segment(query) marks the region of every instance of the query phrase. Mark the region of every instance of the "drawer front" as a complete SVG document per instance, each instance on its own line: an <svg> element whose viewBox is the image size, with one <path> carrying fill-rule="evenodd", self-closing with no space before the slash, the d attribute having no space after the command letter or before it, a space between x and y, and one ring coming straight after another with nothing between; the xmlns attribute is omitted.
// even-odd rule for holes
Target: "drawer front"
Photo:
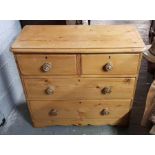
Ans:
<svg viewBox="0 0 155 155"><path fill-rule="evenodd" d="M16 56L19 67L22 75L43 75L41 76L48 75L67 75L69 74L74 75L77 73L76 64L76 55L65 55L67 54L59 55L30 55L24 54L26 55L18 55Z"/></svg>
<svg viewBox="0 0 155 155"><path fill-rule="evenodd" d="M139 58L139 54L82 54L82 74L91 75L132 75L137 74L138 68Z"/></svg>
<svg viewBox="0 0 155 155"><path fill-rule="evenodd" d="M49 120L42 120L36 119L38 120L33 120L33 123L34 127L45 127L53 125L59 125L68 126L73 125L78 126L95 125L95 126L108 125L123 125L123 126L128 124L129 114L124 115L126 116L120 118L106 119L56 119L52 118Z"/></svg>
<svg viewBox="0 0 155 155"><path fill-rule="evenodd" d="M27 94L28 100L70 100L75 99L79 100L83 99L125 99L132 98L133 94L135 79L136 78L58 78L42 79L44 78L38 79L31 79L26 78L28 79L24 79L24 82Z"/></svg>
<svg viewBox="0 0 155 155"><path fill-rule="evenodd" d="M110 122L115 121L115 122L124 117L128 114L130 108L130 104L131 100L102 100L104 101L96 100L83 100L79 101L30 101L30 105L31 113L32 117L35 122L50 122L61 124L60 120L67 119L66 123L68 122L79 125L84 121L85 123L88 122L91 124L91 120L95 119L98 120L102 120L102 122L100 121L101 124L108 121ZM92 123L93 125L93 120Z"/></svg>

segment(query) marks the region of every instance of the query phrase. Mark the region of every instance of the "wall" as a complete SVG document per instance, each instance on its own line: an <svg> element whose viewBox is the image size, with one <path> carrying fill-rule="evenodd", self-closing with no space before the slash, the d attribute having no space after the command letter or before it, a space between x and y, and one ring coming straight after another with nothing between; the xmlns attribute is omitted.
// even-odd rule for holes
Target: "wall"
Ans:
<svg viewBox="0 0 155 155"><path fill-rule="evenodd" d="M21 83L16 65L13 54L10 51L10 47L12 43L15 39L16 37L19 33L21 29L19 21L11 20L13 21L0 21L0 124L1 122L2 116L5 116L6 119L7 117L15 105L21 104L20 103L22 99L23 101L22 93L23 95L23 90L21 84Z"/></svg>
<svg viewBox="0 0 155 155"><path fill-rule="evenodd" d="M151 22L150 20L91 20L90 23L90 25L101 25L116 24L132 24L136 26L142 37L145 43L145 44L149 44L149 33Z"/></svg>

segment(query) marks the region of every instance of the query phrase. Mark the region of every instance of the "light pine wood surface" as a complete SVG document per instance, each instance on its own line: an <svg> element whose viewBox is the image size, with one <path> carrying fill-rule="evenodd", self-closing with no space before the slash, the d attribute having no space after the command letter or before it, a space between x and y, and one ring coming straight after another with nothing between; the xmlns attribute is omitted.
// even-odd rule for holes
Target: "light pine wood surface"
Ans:
<svg viewBox="0 0 155 155"><path fill-rule="evenodd" d="M81 48L83 51L81 51L81 53L85 53L84 49L90 49L92 50L86 52L89 52L94 53L92 49L100 49L104 51L110 49L114 52L118 52L118 49L120 49L120 52L123 52L122 49L127 49L131 52L137 50L135 51L139 52L144 48L144 44L138 32L134 26L130 25L122 25L98 26L62 26L42 26L36 25L38 26L26 26L15 42L12 46L12 51L21 53L26 51L30 53L45 52L45 50L50 53L50 49L53 52L55 51L51 49L56 49L55 52L59 53L63 51L67 52L66 49L68 50L68 53L74 53L75 51L71 49L78 49L79 53Z"/></svg>
<svg viewBox="0 0 155 155"><path fill-rule="evenodd" d="M81 57L82 65L82 74L91 75L134 75L137 73L138 69L139 58L139 54L88 54L82 54L82 59ZM109 71L104 70L104 66L108 63L111 63L112 67L112 69L113 70Z"/></svg>
<svg viewBox="0 0 155 155"><path fill-rule="evenodd" d="M39 55L35 54L30 55L26 54L22 55L23 54L20 54L15 57L17 57L17 61L19 65L20 70L22 75L36 75L40 76L52 75L73 75L77 74L76 61L76 55L65 55L67 54L61 55ZM50 63L51 65L51 67L49 71L48 72L44 72L42 69L42 66L46 63Z"/></svg>
<svg viewBox="0 0 155 155"><path fill-rule="evenodd" d="M130 104L131 100L78 100L80 101L75 100L71 101L72 100L60 101L56 100L58 101L43 101L45 102L39 101L30 101L31 110L32 114L32 118L37 122L44 121L50 122L51 118L55 122L60 121L64 119L73 119L77 120L77 123L81 124L81 121L89 124L89 120L93 119L102 120L106 123L107 120L110 120L110 122L115 122L117 118L118 120L124 117L129 111ZM53 116L49 114L52 109L56 110L57 114ZM110 113L106 115L104 115L100 114L105 109Z"/></svg>
<svg viewBox="0 0 155 155"><path fill-rule="evenodd" d="M53 125L125 125L128 123L133 101L142 56L142 52L144 48L144 44L139 34L134 26L128 25L112 25L110 26L26 26L16 40L12 46L12 50L14 53L19 70L32 120L35 127L43 127ZM110 70L105 70L105 65L110 62ZM107 115L101 115L102 109L106 109Z"/></svg>
<svg viewBox="0 0 155 155"><path fill-rule="evenodd" d="M50 79L24 79L24 83L26 88L27 96L29 100L66 100L87 99L127 99L132 98L133 94L134 86L135 82L135 78L62 78L60 79L56 78L52 78ZM50 95L46 94L46 88L47 90L49 86L50 87L54 88L54 93ZM111 91L110 93L104 94L103 95L102 90L106 87L110 87ZM122 94L123 91L123 96Z"/></svg>

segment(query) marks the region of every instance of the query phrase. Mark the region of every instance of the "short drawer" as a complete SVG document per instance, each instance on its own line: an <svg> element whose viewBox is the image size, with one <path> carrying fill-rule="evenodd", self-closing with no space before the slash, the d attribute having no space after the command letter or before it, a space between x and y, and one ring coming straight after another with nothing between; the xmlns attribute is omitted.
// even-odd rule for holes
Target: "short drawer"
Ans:
<svg viewBox="0 0 155 155"><path fill-rule="evenodd" d="M91 75L133 75L137 74L138 68L139 58L139 54L82 54L82 74Z"/></svg>
<svg viewBox="0 0 155 155"><path fill-rule="evenodd" d="M132 98L135 82L135 78L49 78L47 79L43 78L37 79L26 78L24 81L25 86L28 99L31 100L65 100L84 99L82 100L89 99L125 99Z"/></svg>
<svg viewBox="0 0 155 155"><path fill-rule="evenodd" d="M93 126L94 122L93 119L94 119L101 125L105 123L110 122L109 123L118 121L127 115L130 109L130 104L131 100L101 100L103 101L97 100L87 100L71 101L67 100L69 101L31 101L29 102L31 111L31 115L34 121L37 122L43 122L46 124L50 124L59 125L63 125L63 120L65 120L65 123L69 123L66 125L73 125L71 124L81 125L84 123L92 124Z"/></svg>
<svg viewBox="0 0 155 155"><path fill-rule="evenodd" d="M21 74L24 75L70 75L74 75L77 73L76 64L76 55L69 55L65 54L61 55L47 55L33 54L35 55L27 54L24 54L20 55L16 55L17 60L20 70Z"/></svg>

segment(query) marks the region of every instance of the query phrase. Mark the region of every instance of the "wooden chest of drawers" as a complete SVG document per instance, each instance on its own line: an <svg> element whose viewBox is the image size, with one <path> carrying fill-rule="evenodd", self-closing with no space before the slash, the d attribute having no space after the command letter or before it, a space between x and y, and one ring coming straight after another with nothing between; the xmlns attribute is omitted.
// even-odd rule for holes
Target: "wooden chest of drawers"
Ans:
<svg viewBox="0 0 155 155"><path fill-rule="evenodd" d="M35 127L43 127L51 125L122 125L127 124L129 118L129 114L132 108L132 104L134 97L136 86L144 44L140 36L134 26L128 25L120 25L114 26L109 26L26 26L21 33L12 46L12 50L15 56L20 73L28 105L33 123Z"/></svg>

